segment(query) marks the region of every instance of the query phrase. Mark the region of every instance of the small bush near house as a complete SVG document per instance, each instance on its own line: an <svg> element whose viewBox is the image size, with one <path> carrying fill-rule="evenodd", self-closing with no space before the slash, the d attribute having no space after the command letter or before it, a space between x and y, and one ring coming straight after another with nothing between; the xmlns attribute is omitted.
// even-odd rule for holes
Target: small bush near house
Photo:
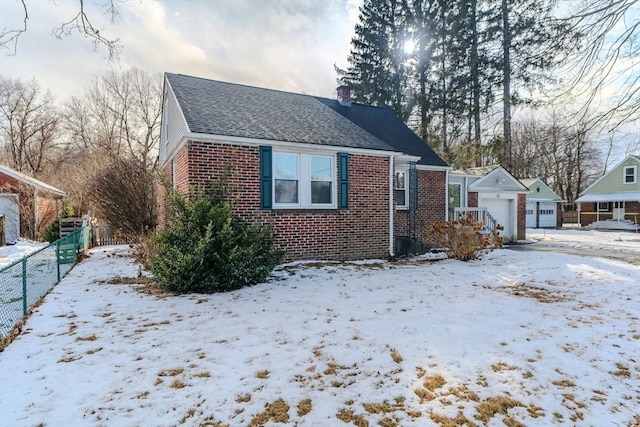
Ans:
<svg viewBox="0 0 640 427"><path fill-rule="evenodd" d="M430 225L424 237L428 244L437 248L441 248L447 253L448 257L464 261L479 259L482 255L502 246L503 240L498 231L489 233L482 230L483 225L482 221L475 221L471 215L466 217L446 222L438 222ZM497 229L503 229L499 225Z"/></svg>
<svg viewBox="0 0 640 427"><path fill-rule="evenodd" d="M157 231L152 237L150 243L149 267L159 285L171 291L183 293L196 292L219 292L237 289L263 281L280 262L283 254L274 248L270 227L247 224L233 218L231 206L223 200L222 196L216 189L208 191L194 191L187 197L173 191L168 195L166 214L166 229Z"/></svg>
<svg viewBox="0 0 640 427"><path fill-rule="evenodd" d="M66 218L74 216L74 210L72 206L66 205L62 210L59 216L53 221L46 226L41 233L41 237L43 241L46 241L51 243L59 239L60 239L60 218Z"/></svg>

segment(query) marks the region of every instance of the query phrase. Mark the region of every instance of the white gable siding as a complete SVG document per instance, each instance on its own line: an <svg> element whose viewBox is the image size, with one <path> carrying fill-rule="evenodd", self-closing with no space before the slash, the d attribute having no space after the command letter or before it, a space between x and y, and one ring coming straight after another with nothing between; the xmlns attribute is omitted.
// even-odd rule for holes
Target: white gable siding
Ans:
<svg viewBox="0 0 640 427"><path fill-rule="evenodd" d="M164 103L163 108L161 134L159 154L159 163L162 168L178 147L178 144L185 133L190 131L176 100L175 96L167 83Z"/></svg>

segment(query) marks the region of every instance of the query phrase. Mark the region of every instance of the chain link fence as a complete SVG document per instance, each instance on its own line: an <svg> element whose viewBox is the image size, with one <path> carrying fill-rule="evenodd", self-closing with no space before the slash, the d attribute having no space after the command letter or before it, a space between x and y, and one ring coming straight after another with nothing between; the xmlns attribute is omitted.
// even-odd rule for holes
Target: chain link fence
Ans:
<svg viewBox="0 0 640 427"><path fill-rule="evenodd" d="M0 269L0 342L13 331L15 327L28 313L30 308L44 297L68 272L76 263L79 255L89 248L91 240L91 232L89 227L85 227L60 239L12 264Z"/></svg>

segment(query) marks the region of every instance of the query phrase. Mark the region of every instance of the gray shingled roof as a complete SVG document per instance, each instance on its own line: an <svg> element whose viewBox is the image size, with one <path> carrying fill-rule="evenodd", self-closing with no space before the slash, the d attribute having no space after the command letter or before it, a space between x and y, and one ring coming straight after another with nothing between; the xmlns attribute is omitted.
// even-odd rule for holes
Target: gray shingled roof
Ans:
<svg viewBox="0 0 640 427"><path fill-rule="evenodd" d="M199 133L301 143L392 151L396 151L390 146L326 106L312 96L247 86L176 74L167 73L166 78L177 99L191 132Z"/></svg>

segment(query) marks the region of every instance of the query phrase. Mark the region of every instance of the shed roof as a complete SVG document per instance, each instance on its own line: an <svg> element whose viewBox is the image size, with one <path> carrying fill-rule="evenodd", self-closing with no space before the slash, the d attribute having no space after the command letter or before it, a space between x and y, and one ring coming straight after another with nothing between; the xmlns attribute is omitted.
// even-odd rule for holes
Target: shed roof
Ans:
<svg viewBox="0 0 640 427"><path fill-rule="evenodd" d="M55 196L63 197L67 194L65 192L53 186L38 180L25 174L8 167L9 166L0 165L0 172L17 180L34 187L39 190L49 193Z"/></svg>

